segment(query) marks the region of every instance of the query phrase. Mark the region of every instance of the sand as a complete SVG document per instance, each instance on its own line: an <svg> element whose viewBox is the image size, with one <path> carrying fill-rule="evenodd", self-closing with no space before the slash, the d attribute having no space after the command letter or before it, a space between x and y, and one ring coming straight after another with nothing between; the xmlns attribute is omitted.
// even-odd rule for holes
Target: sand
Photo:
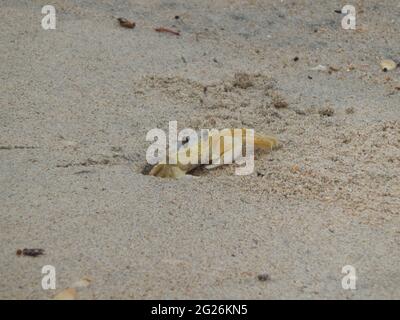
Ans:
<svg viewBox="0 0 400 320"><path fill-rule="evenodd" d="M400 299L400 119L400 69L383 73L378 65L381 58L400 59L400 26L398 1L354 1L358 11L357 30L342 30L341 15L334 12L343 5L343 1L162 1L52 0L57 12L57 30L42 30L41 25L43 1L3 0L0 5L0 244L0 299L49 299L83 277L92 279L90 286L78 290L78 299L347 299ZM146 164L146 132L156 127L166 129L170 120L177 120L179 128L254 128L257 132L274 135L280 140L280 148L271 152L257 154L254 173L249 176L234 176L234 166L199 172L194 179L167 180L141 174ZM56 268L56 290L43 290L41 269L46 264ZM342 267L352 265L357 275L356 290L343 290L342 285ZM16 249L43 248L46 254L38 257L16 256ZM136 21L134 30L120 27L116 18L121 16ZM157 26L181 31L181 36L155 32ZM326 71L310 70L319 65L333 68ZM247 85L237 85L237 78L245 77ZM267 273L268 281L260 281L258 275Z"/></svg>

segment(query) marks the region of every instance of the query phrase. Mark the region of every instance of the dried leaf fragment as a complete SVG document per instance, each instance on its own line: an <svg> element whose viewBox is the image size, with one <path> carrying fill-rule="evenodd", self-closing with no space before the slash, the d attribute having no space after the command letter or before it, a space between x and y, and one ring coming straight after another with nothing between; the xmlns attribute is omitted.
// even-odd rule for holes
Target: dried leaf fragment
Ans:
<svg viewBox="0 0 400 320"><path fill-rule="evenodd" d="M336 72L340 71L340 68L335 67L331 66L329 66L329 71L328 69L329 74L333 74L331 73Z"/></svg>
<svg viewBox="0 0 400 320"><path fill-rule="evenodd" d="M118 20L121 26L127 28L133 29L135 26L136 25L135 22L129 20L124 18L118 18Z"/></svg>

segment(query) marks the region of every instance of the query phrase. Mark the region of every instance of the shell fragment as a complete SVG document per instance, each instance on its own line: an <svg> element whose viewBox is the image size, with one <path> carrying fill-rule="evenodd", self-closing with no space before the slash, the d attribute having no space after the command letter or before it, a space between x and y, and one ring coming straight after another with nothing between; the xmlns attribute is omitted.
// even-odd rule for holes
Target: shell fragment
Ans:
<svg viewBox="0 0 400 320"><path fill-rule="evenodd" d="M397 65L398 64L394 61L390 59L385 59L381 61L380 64L382 71L387 72L387 71L391 71L395 69L396 69Z"/></svg>

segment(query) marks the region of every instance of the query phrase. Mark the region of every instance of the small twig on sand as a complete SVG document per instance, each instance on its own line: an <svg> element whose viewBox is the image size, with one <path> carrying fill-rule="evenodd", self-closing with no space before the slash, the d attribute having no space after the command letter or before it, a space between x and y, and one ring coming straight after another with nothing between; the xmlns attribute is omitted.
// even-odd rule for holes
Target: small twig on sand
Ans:
<svg viewBox="0 0 400 320"><path fill-rule="evenodd" d="M29 249L25 248L23 249L18 249L16 252L17 256L25 256L36 257L44 254L44 249L35 248L33 249Z"/></svg>
<svg viewBox="0 0 400 320"><path fill-rule="evenodd" d="M31 146L27 146L11 145L0 145L0 150L4 150L21 149L34 149L37 147Z"/></svg>
<svg viewBox="0 0 400 320"><path fill-rule="evenodd" d="M175 31L167 28L161 27L157 28L155 28L155 31L160 32L170 33L176 35L176 36L180 36L180 32Z"/></svg>

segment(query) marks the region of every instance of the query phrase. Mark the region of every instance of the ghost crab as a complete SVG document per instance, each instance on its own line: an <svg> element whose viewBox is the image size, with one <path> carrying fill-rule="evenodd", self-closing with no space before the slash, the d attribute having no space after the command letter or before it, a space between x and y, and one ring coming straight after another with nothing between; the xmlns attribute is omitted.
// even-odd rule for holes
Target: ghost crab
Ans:
<svg viewBox="0 0 400 320"><path fill-rule="evenodd" d="M254 149L258 149L271 150L279 145L277 139L273 137L254 133L253 129L225 129L221 131L213 129L211 130L202 130L200 136L196 135L191 135L186 139L182 139L180 145L175 149L169 150L168 156L165 151L164 157L165 161L160 162L154 165L150 170L149 175L163 178L172 178L177 179L188 176L187 174L199 167L203 166L207 169L212 169L223 165L235 163L240 164L246 163L245 167L236 168L236 174L241 175L250 174L254 168ZM246 157L242 157L245 150ZM247 165L250 164L250 169Z"/></svg>

